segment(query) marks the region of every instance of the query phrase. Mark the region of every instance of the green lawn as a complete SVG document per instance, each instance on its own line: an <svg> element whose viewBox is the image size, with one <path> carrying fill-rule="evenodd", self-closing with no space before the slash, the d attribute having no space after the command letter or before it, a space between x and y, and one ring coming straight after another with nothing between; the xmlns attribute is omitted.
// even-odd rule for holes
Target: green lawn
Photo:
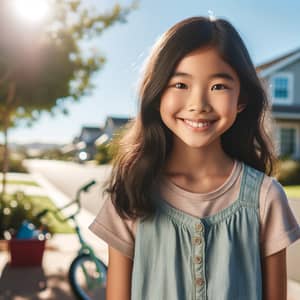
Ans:
<svg viewBox="0 0 300 300"><path fill-rule="evenodd" d="M46 196L40 196L24 195L23 192L18 192L15 194L10 194L5 202L0 202L0 219L3 218L2 224L13 224L13 228L18 228L23 220L26 219L35 223L35 215L39 212L45 209L54 210L56 209L56 207L52 200ZM49 228L52 233L74 233L74 229L69 223L65 222L63 223L58 221L53 215L54 214L49 213L43 217L43 221ZM12 179L7 181L7 185L25 185L39 187L39 185L35 181L29 180L17 180ZM8 214L2 213L6 206L9 212ZM62 218L65 216L61 216Z"/></svg>
<svg viewBox="0 0 300 300"><path fill-rule="evenodd" d="M288 198L299 198L300 200L300 185L295 185L291 186L284 186L284 190L286 191Z"/></svg>
<svg viewBox="0 0 300 300"><path fill-rule="evenodd" d="M37 186L39 186L36 182L32 181L20 180L9 180L8 179L7 184L15 184L22 185L20 184L24 185Z"/></svg>
<svg viewBox="0 0 300 300"><path fill-rule="evenodd" d="M40 220L49 227L50 233L74 233L74 230L70 224L65 222L59 222L53 215L48 213L40 219L35 218L37 214L45 209L54 210L57 208L51 199L45 196L37 196L25 195L21 192L18 192L14 194L9 194L4 202L0 202L0 217L3 228L13 228L18 229L23 220L27 220L34 223L37 227ZM65 216L61 216L62 218Z"/></svg>
<svg viewBox="0 0 300 300"><path fill-rule="evenodd" d="M65 222L63 223L58 221L53 215L54 214L49 213L44 217L46 221L46 222L50 227L53 233L74 233L73 229L69 224ZM52 200L45 196L30 196L30 197L33 209L34 208L35 212L39 212L46 208L55 210L56 208ZM60 215L62 218L64 217L61 213Z"/></svg>

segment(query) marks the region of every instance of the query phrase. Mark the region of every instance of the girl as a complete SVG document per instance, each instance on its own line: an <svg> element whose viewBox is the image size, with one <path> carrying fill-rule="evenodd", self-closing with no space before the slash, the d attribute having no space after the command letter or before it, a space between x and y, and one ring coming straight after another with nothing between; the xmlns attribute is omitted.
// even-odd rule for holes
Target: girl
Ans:
<svg viewBox="0 0 300 300"><path fill-rule="evenodd" d="M191 300L203 299L216 300L233 300L286 299L286 247L300 238L300 228L290 208L283 187L273 176L276 159L268 132L267 117L270 109L266 95L247 50L239 34L227 20L202 17L192 17L179 22L165 32L155 45L147 62L139 91L140 109L135 119L131 121L120 141L106 191L109 196L90 227L93 232L109 244L109 258L106 299L111 300Z"/></svg>

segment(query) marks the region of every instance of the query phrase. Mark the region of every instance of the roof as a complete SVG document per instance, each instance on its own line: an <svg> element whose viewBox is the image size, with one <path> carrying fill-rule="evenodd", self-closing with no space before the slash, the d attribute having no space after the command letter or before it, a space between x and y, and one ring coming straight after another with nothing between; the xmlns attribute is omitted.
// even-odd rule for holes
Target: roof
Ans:
<svg viewBox="0 0 300 300"><path fill-rule="evenodd" d="M109 119L112 120L113 124L117 126L120 126L125 124L132 118L126 117L119 117L109 116L108 115L107 120Z"/></svg>
<svg viewBox="0 0 300 300"><path fill-rule="evenodd" d="M96 131L101 131L102 129L98 126L82 126L82 130L93 131L98 132Z"/></svg>
<svg viewBox="0 0 300 300"><path fill-rule="evenodd" d="M265 62L256 66L256 71L260 73L261 73L262 78L263 77L274 71L275 71L280 68L282 68L288 64L292 63L299 58L300 58L300 47L296 49L292 50L282 55Z"/></svg>
<svg viewBox="0 0 300 300"><path fill-rule="evenodd" d="M300 118L300 107L299 105L295 106L297 105L290 106L292 105L283 105L273 104L272 106L273 112L284 113L297 113L299 116Z"/></svg>
<svg viewBox="0 0 300 300"><path fill-rule="evenodd" d="M86 134L88 131L90 135L91 133L94 139L95 136L99 136L103 133L103 129L99 127L95 126L82 126L81 131L78 137L79 140L81 140L84 134Z"/></svg>

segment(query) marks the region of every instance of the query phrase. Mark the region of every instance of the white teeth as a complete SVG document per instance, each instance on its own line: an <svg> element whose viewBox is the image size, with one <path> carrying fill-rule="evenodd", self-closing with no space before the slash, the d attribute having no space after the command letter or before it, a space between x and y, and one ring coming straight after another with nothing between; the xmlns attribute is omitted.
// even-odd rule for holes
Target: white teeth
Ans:
<svg viewBox="0 0 300 300"><path fill-rule="evenodd" d="M186 120L183 121L193 127L197 128L204 127L208 126L210 123L211 122L197 122Z"/></svg>

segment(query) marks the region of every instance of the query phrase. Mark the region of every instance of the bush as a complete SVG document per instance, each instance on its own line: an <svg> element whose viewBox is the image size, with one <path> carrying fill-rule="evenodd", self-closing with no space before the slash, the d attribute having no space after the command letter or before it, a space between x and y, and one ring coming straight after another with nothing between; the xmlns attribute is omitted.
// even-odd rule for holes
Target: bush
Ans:
<svg viewBox="0 0 300 300"><path fill-rule="evenodd" d="M299 185L300 183L300 160L294 160L290 158L283 158L279 160L279 165L278 163L279 170L278 181L283 185Z"/></svg>
<svg viewBox="0 0 300 300"><path fill-rule="evenodd" d="M45 209L54 209L56 208L50 199L46 197L40 196L29 196L25 195L23 191L18 191L11 195L5 195L5 197L0 198L0 239L3 239L6 231L8 231L13 235L17 232L21 225L24 220L26 220L35 225L36 229L42 227L47 228L50 233L56 233L60 232L65 233L70 233L75 231L70 227L68 223L60 223L52 214L48 214L41 218L36 217L38 213Z"/></svg>
<svg viewBox="0 0 300 300"><path fill-rule="evenodd" d="M40 221L35 218L33 214L32 206L28 197L27 197L21 192L16 192L15 194L6 196L6 197L1 199L0 206L0 238L3 238L5 231L9 231L12 235L15 234L18 229L21 225L24 220L28 220L32 222L36 227L40 227L42 225Z"/></svg>
<svg viewBox="0 0 300 300"><path fill-rule="evenodd" d="M21 159L14 159L10 158L9 163L9 167L8 172L26 173L27 173L27 171L25 167L23 165L23 160ZM0 169L2 173L3 167L3 160L1 156L0 159Z"/></svg>
<svg viewBox="0 0 300 300"><path fill-rule="evenodd" d="M110 140L100 145L96 145L97 152L95 155L95 160L96 160L98 164L106 164L111 163L115 156L118 151L120 140L122 137L126 132L126 127L122 127L115 131L115 132Z"/></svg>
<svg viewBox="0 0 300 300"><path fill-rule="evenodd" d="M25 167L23 165L23 161L21 160L14 159L10 159L9 166L9 172L10 172L27 173L27 171Z"/></svg>
<svg viewBox="0 0 300 300"><path fill-rule="evenodd" d="M9 167L8 172L14 172L27 173L27 171L25 168L22 163L25 157L21 152L19 153L15 153L17 152L10 151L9 160ZM3 145L0 144L0 171L3 171L3 162L4 150Z"/></svg>
<svg viewBox="0 0 300 300"><path fill-rule="evenodd" d="M96 160L98 164L108 164L112 159L112 158L111 154L109 150L110 144L108 143L104 143L106 144L102 144L98 146L97 147L97 153L95 155L95 160Z"/></svg>

